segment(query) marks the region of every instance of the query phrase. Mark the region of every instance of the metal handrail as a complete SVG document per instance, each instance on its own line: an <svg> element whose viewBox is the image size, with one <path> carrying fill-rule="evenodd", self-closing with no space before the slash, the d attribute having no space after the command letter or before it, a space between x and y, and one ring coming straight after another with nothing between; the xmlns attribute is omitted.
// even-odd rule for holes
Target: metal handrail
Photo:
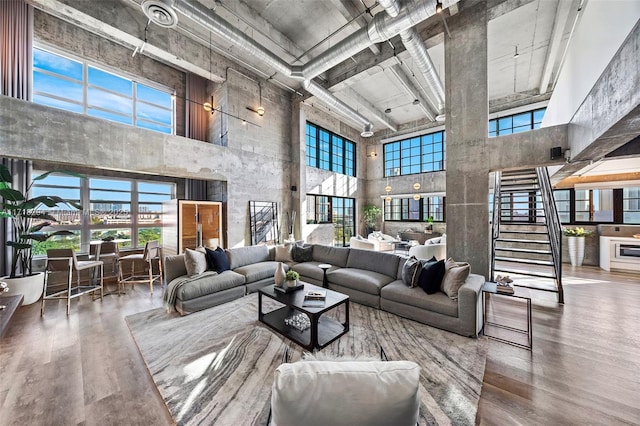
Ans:
<svg viewBox="0 0 640 426"><path fill-rule="evenodd" d="M495 259L495 251L496 241L499 236L500 219L501 189L501 177L502 173L496 170L495 175L493 207L492 232L491 256L490 275L490 281L494 281Z"/></svg>
<svg viewBox="0 0 640 426"><path fill-rule="evenodd" d="M543 200L545 219L547 223L547 228L553 259L558 291L558 299L559 303L564 303L562 280L562 261L561 257L562 253L561 225L558 211L555 202L548 172L547 167L536 167L536 173L537 173L541 196Z"/></svg>

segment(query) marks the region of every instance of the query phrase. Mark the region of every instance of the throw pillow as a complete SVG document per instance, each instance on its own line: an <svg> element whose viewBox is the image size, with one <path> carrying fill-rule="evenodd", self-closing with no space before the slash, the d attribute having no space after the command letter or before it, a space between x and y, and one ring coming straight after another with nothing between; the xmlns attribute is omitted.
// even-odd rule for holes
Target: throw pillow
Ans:
<svg viewBox="0 0 640 426"><path fill-rule="evenodd" d="M457 299L459 290L466 280L470 272L470 266L468 263L456 262L451 258L446 260L445 268L445 272L440 289L452 299Z"/></svg>
<svg viewBox="0 0 640 426"><path fill-rule="evenodd" d="M292 253L293 261L300 263L303 262L308 262L313 260L313 246L309 245L310 246L302 245L296 245L292 247Z"/></svg>
<svg viewBox="0 0 640 426"><path fill-rule="evenodd" d="M184 255L185 266L188 276L191 277L198 275L206 271L207 267L207 262L206 255L200 251L196 250L192 250L187 248Z"/></svg>
<svg viewBox="0 0 640 426"><path fill-rule="evenodd" d="M402 280L407 286L412 287L417 287L419 279L423 266L422 261L418 260L415 256L412 256L405 261L402 271Z"/></svg>
<svg viewBox="0 0 640 426"><path fill-rule="evenodd" d="M445 271L445 264L443 259L439 261L428 261L423 264L419 279L418 284L427 294L434 294L440 291L441 284Z"/></svg>
<svg viewBox="0 0 640 426"><path fill-rule="evenodd" d="M224 250L220 246L214 250L208 249L210 248L205 248L207 255L207 259L209 264L209 268L221 274L223 271L230 270L230 264L227 255Z"/></svg>
<svg viewBox="0 0 640 426"><path fill-rule="evenodd" d="M282 262L293 262L292 253L292 245L283 245L279 246L275 246L275 261Z"/></svg>

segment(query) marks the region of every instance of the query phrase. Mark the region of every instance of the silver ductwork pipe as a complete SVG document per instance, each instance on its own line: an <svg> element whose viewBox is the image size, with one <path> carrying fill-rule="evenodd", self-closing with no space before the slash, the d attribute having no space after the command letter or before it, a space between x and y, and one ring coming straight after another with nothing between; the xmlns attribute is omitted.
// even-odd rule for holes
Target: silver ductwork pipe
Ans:
<svg viewBox="0 0 640 426"><path fill-rule="evenodd" d="M280 58L264 47L259 44L225 20L214 13L196 0L175 0L173 6L177 11L192 20L198 23L216 35L223 38L238 47L267 64L279 72L286 76L291 76L291 66Z"/></svg>
<svg viewBox="0 0 640 426"><path fill-rule="evenodd" d="M413 26L412 28L400 32L403 43L410 55L415 60L418 67L425 78L437 103L436 108L438 113L442 113L444 110L445 97L444 88L433 63L428 53L426 46ZM399 13L400 7L398 0L378 0L379 4L384 7L387 13L391 17L397 17Z"/></svg>
<svg viewBox="0 0 640 426"><path fill-rule="evenodd" d="M372 136L373 125L370 121L348 105L338 99L329 91L311 80L305 80L302 85L308 92L312 94L323 102L332 107L344 115L363 125L363 131L361 135L365 137Z"/></svg>
<svg viewBox="0 0 640 426"><path fill-rule="evenodd" d="M428 53L426 46L415 29L412 28L401 33L401 37L404 45L411 56L416 62L416 64L425 78L430 89L437 103L438 114L444 112L445 98L444 88L433 63Z"/></svg>

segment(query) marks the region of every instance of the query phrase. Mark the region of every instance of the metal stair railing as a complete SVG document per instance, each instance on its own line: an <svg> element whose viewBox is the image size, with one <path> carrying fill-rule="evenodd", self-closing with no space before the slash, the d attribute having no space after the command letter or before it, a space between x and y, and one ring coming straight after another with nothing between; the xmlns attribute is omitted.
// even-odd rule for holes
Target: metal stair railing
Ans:
<svg viewBox="0 0 640 426"><path fill-rule="evenodd" d="M501 177L502 173L496 170L495 175L493 207L492 232L491 258L490 275L490 281L495 281L495 261L496 241L499 237L500 230L501 210Z"/></svg>
<svg viewBox="0 0 640 426"><path fill-rule="evenodd" d="M535 169L538 176L539 186L544 208L545 219L547 223L547 230L551 248L558 293L558 303L564 303L564 297L562 283L562 261L561 257L562 253L561 225L559 216L555 202L548 172L547 167L539 167Z"/></svg>

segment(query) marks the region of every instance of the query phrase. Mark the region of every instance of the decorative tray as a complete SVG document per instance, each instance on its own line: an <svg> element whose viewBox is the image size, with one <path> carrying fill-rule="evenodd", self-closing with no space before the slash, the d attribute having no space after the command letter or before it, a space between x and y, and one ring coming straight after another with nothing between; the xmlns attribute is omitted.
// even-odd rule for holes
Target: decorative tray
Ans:
<svg viewBox="0 0 640 426"><path fill-rule="evenodd" d="M288 293L299 290L303 288L304 288L304 284L299 282L298 285L297 285L293 287L289 287L285 284L283 287L279 287L274 285L274 290L283 293Z"/></svg>

